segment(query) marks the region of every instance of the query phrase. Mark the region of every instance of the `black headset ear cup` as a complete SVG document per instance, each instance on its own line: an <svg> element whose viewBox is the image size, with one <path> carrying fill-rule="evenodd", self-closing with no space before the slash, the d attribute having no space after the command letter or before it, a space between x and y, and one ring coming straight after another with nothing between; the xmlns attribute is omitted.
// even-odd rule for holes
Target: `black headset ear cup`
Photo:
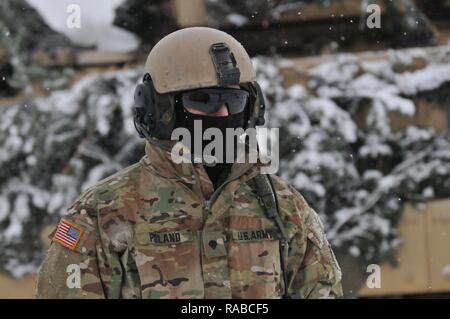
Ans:
<svg viewBox="0 0 450 319"><path fill-rule="evenodd" d="M148 134L152 135L153 131L155 130L157 114L151 84L147 81L138 85L135 90L134 95L134 116L135 126L138 132L141 137L145 137L141 130L146 130Z"/></svg>
<svg viewBox="0 0 450 319"><path fill-rule="evenodd" d="M242 83L241 87L246 90L250 93L249 108L247 124L245 128L255 127L257 125L264 125L265 121L264 117L265 113L265 101L264 96L260 87L257 82L250 82L246 83Z"/></svg>
<svg viewBox="0 0 450 319"><path fill-rule="evenodd" d="M159 94L155 89L149 73L144 76L143 82L136 87L134 95L134 122L136 129L141 137L146 137L148 136L165 140L170 139L175 125L175 108L172 100L169 94Z"/></svg>
<svg viewBox="0 0 450 319"><path fill-rule="evenodd" d="M265 113L265 107L266 109L265 99L263 93L259 85L256 81L252 83L254 84L253 85L256 90L256 98L254 108L255 106L255 114L257 114L257 119L256 117L255 125L264 125L265 123L265 117L264 119ZM257 108L257 113L256 111Z"/></svg>

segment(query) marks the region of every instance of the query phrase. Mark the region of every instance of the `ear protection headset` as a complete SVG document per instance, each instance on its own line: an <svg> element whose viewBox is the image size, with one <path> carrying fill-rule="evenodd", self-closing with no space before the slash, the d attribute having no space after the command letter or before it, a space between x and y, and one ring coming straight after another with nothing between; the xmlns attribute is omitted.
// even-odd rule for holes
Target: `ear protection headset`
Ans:
<svg viewBox="0 0 450 319"><path fill-rule="evenodd" d="M136 87L134 94L134 121L135 127L141 138L148 138L150 137L165 140L171 139L170 138L175 125L175 102L172 94L159 94L155 89L150 74L144 74L143 82Z"/></svg>

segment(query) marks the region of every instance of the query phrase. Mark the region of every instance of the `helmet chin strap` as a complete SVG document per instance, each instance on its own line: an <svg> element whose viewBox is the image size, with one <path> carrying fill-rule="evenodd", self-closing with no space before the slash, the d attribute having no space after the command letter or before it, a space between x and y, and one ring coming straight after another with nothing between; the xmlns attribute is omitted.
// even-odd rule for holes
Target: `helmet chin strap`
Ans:
<svg viewBox="0 0 450 319"><path fill-rule="evenodd" d="M152 144L157 146L166 151L171 152L172 148L169 146L162 143L157 139L149 135L146 130L142 130L142 133L145 137L148 142Z"/></svg>

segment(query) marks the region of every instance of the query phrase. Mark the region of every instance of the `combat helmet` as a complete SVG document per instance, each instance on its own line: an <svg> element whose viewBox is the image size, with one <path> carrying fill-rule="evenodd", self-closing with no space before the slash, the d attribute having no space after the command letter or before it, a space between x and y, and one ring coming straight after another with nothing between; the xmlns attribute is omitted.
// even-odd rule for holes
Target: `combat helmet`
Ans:
<svg viewBox="0 0 450 319"><path fill-rule="evenodd" d="M135 89L134 100L134 124L141 137L164 140L170 139L171 134L175 126L176 118L177 93L189 90L204 88L219 88L234 85L238 85L249 93L247 112L246 128L264 124L264 117L265 107L264 98L256 79L256 75L250 57L242 45L234 38L225 32L211 28L203 27L191 27L176 31L164 37L154 46L148 56L145 66L143 80Z"/></svg>

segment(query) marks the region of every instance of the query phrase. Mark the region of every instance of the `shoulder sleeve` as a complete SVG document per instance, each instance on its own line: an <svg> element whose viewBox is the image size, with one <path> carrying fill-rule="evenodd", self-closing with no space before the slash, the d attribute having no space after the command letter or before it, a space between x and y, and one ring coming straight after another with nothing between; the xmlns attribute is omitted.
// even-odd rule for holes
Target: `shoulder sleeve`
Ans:
<svg viewBox="0 0 450 319"><path fill-rule="evenodd" d="M341 271L330 244L326 237L323 225L318 215L309 205L303 197L295 188L277 177L277 195L282 216L285 220L288 229L292 229L289 251L288 261L289 295L296 296L302 298L336 298L342 296L341 276Z"/></svg>
<svg viewBox="0 0 450 319"><path fill-rule="evenodd" d="M336 298L342 296L342 290L341 281L342 273L331 246L326 237L324 228L317 213L311 207L304 226L306 237L301 239L304 241L301 246L305 247L305 251L299 271L299 278L301 282L299 293L305 298Z"/></svg>
<svg viewBox="0 0 450 319"><path fill-rule="evenodd" d="M102 243L98 222L96 194L94 190L88 189L70 206L65 216L61 218L58 225L50 235L52 242L45 258L39 270L36 286L36 294L38 298L99 298L118 297L118 291L111 291L111 283L114 279L114 272L111 268L115 266L120 269L118 257L111 253Z"/></svg>

